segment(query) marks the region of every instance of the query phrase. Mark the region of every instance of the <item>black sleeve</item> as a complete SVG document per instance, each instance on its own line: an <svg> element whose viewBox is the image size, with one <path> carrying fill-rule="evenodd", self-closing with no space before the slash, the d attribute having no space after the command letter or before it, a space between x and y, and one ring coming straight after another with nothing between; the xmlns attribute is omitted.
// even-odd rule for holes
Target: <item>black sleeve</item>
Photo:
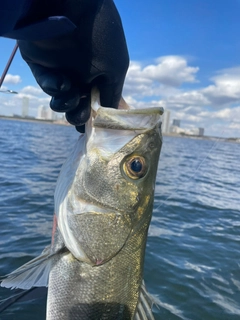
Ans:
<svg viewBox="0 0 240 320"><path fill-rule="evenodd" d="M32 6L33 0L4 0L0 0L0 35L2 36L5 34L14 30L18 22L19 21L27 15L29 11Z"/></svg>
<svg viewBox="0 0 240 320"><path fill-rule="evenodd" d="M20 40L35 41L48 39L64 35L72 32L76 27L75 22L79 22L79 16L93 15L102 0L78 0L74 1L58 0L0 0L0 36ZM77 5L78 10L76 15L74 12Z"/></svg>

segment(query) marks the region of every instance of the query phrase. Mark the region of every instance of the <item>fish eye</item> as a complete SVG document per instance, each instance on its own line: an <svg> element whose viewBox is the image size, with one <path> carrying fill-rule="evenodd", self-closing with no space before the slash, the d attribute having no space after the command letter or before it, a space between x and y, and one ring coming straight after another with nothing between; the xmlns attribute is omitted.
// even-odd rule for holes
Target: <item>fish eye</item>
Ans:
<svg viewBox="0 0 240 320"><path fill-rule="evenodd" d="M123 167L125 174L132 179L139 179L143 177L144 177L147 172L147 168L145 159L143 157L139 156L133 156L129 158L124 162Z"/></svg>

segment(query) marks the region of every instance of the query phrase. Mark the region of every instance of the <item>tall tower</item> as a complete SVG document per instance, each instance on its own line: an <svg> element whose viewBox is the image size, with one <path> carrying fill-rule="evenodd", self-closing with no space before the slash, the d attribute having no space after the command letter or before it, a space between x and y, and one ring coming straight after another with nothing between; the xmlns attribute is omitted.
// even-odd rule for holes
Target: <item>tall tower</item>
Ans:
<svg viewBox="0 0 240 320"><path fill-rule="evenodd" d="M40 105L38 108L37 118L40 119L44 120L47 119L47 110L48 110L46 106Z"/></svg>
<svg viewBox="0 0 240 320"><path fill-rule="evenodd" d="M199 128L199 136L204 136L204 128Z"/></svg>
<svg viewBox="0 0 240 320"><path fill-rule="evenodd" d="M173 119L173 121L172 125L178 127L180 127L180 120L176 119Z"/></svg>
<svg viewBox="0 0 240 320"><path fill-rule="evenodd" d="M48 108L47 111L47 119L49 120L53 120L53 121L57 119L57 113L55 112L50 108Z"/></svg>
<svg viewBox="0 0 240 320"><path fill-rule="evenodd" d="M169 133L170 118L170 114L171 114L169 110L165 109L164 112L163 117L162 128L162 132L165 133Z"/></svg>
<svg viewBox="0 0 240 320"><path fill-rule="evenodd" d="M29 108L29 98L27 97L23 97L22 100L22 117L26 117L28 116Z"/></svg>

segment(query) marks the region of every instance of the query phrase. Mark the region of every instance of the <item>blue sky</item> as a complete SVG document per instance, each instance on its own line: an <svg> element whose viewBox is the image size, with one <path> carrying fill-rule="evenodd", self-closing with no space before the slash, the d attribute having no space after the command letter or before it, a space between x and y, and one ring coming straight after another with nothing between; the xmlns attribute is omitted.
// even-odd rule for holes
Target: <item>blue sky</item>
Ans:
<svg viewBox="0 0 240 320"><path fill-rule="evenodd" d="M219 136L240 136L240 21L239 17L240 9L240 0L183 0L158 0L138 1L116 0L115 2L121 16L127 40L131 62L124 89L124 96L129 103L138 106L162 106L171 111L171 118L177 118L181 120L181 126L186 128L205 127L205 134ZM0 94L0 113L7 114L20 113L22 96L29 96L31 113L35 116L38 105L48 105L49 98L41 92L25 63L18 52L3 87L19 91L19 95L14 97L6 94ZM1 73L14 45L14 41L0 38L1 52L0 71Z"/></svg>

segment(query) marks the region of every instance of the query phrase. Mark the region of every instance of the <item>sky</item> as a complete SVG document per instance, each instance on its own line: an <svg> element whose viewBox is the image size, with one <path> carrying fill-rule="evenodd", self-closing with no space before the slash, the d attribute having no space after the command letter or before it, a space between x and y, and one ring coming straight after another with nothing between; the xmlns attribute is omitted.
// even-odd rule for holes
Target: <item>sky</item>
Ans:
<svg viewBox="0 0 240 320"><path fill-rule="evenodd" d="M123 92L123 96L127 102L135 107L143 107L160 106L171 112L171 120L179 118L182 127L187 129L203 127L206 135L225 137L240 137L240 21L239 17L240 9L240 0L183 0L133 0L114 0L121 16L128 46L131 63L127 74ZM38 86L30 71L18 52L17 52L2 88L18 91L18 95L0 93L0 114L10 115L15 113L21 115L22 97L26 96L30 98L30 114L36 116L38 106L43 105L48 106L50 98ZM14 46L14 40L0 38L1 55L0 64L0 73L2 72Z"/></svg>

